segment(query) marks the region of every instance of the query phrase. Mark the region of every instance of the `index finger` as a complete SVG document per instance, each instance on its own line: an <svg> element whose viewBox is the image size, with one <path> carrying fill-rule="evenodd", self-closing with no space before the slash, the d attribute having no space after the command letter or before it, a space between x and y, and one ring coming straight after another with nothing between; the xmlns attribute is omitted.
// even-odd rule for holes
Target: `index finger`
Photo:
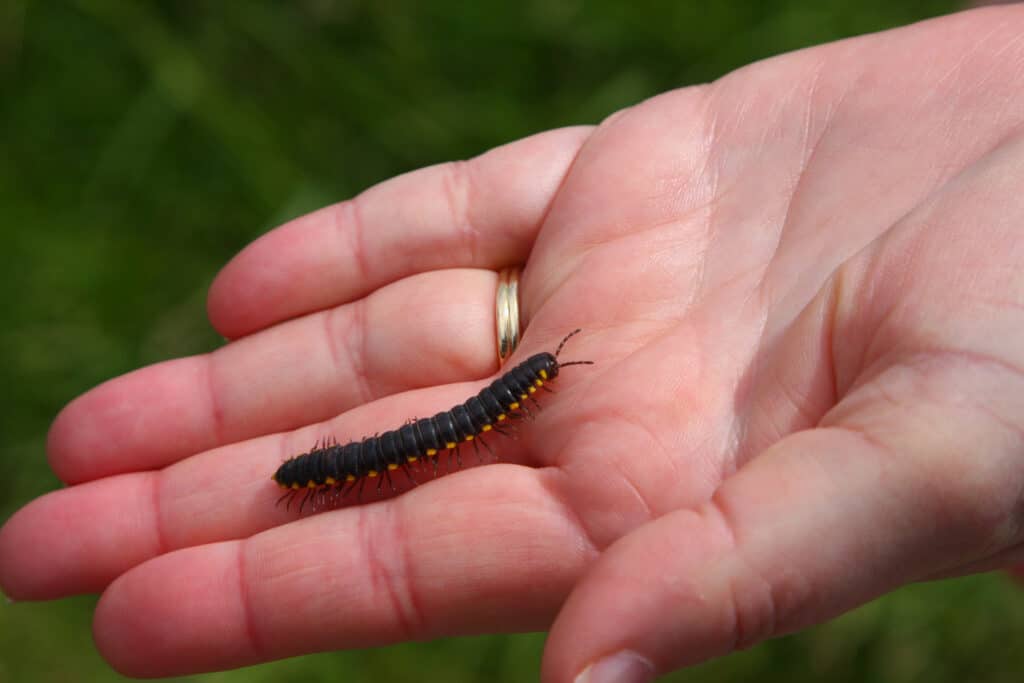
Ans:
<svg viewBox="0 0 1024 683"><path fill-rule="evenodd" d="M414 171L381 183L354 198L303 216L255 240L224 267L211 286L207 307L212 324L223 335L232 339L299 315L352 301L383 285L409 275L434 269L464 267L495 268L524 262L548 208L591 127L575 127L546 132L499 147L469 161L442 164Z"/></svg>

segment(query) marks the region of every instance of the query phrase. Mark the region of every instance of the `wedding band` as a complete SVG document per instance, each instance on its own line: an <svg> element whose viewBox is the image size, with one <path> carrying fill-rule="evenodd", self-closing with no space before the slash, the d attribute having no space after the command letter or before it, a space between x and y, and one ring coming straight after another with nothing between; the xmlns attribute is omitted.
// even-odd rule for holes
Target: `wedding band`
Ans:
<svg viewBox="0 0 1024 683"><path fill-rule="evenodd" d="M506 360L514 351L518 345L520 338L520 325L518 295L518 289L519 267L508 267L499 271L496 295L496 320L497 346L499 365L503 365Z"/></svg>

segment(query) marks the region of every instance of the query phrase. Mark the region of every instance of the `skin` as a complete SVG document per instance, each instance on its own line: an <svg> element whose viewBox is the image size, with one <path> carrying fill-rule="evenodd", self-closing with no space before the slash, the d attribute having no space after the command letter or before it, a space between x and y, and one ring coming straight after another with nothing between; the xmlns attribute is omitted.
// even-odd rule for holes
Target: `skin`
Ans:
<svg viewBox="0 0 1024 683"><path fill-rule="evenodd" d="M70 486L29 503L0 529L0 585L13 599L36 600L102 590L94 625L97 647L117 670L140 677L229 668L308 652L469 633L551 629L541 674L545 682L641 680L828 619L908 582L1008 567L1024 560L1024 105L1024 9L1002 6L793 53L749 66L708 85L671 92L617 113L599 126L551 131L494 150L474 160L416 171L284 226L255 241L224 268L209 292L210 321L233 342L210 354L158 364L113 380L76 399L57 417L48 439L52 467ZM571 328L582 327L561 357L596 362L562 371L536 420L524 424L517 439L491 439L501 463L459 471L395 497L301 518L275 506L274 468L324 435L354 439L454 405L495 373L493 318L494 268L525 262L520 288L526 336L512 363L553 347Z"/></svg>

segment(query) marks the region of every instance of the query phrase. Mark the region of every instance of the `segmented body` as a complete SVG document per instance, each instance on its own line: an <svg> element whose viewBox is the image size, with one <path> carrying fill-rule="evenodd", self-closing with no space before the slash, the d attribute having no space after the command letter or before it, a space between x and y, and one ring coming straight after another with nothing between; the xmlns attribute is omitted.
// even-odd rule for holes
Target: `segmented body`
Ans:
<svg viewBox="0 0 1024 683"><path fill-rule="evenodd" d="M478 393L461 404L431 417L414 420L394 430L346 444L327 444L288 460L279 467L272 478L281 488L290 491L281 499L290 498L303 489L312 492L329 488L341 489L343 493L368 479L383 477L390 479L390 472L412 465L422 460L435 459L444 451L457 451L458 444L472 441L481 435L493 430L501 432L501 424L525 409L523 402L549 381L557 377L561 366L592 363L586 360L560 364L556 357L568 339L580 330L576 330L562 340L555 354L545 352L534 355L505 373Z"/></svg>

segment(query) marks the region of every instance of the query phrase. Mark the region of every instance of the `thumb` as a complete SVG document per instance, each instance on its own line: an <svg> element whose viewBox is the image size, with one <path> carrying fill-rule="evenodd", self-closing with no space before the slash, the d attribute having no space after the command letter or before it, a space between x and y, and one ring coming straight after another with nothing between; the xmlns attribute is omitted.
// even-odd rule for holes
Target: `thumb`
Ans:
<svg viewBox="0 0 1024 683"><path fill-rule="evenodd" d="M945 430L935 425L916 445L930 454L925 467L898 442L906 437L883 427L910 418L890 408L876 424L888 439L841 427L827 427L796 433L778 442L731 478L699 509L675 511L647 524L613 544L575 588L555 621L545 652L542 679L553 683L640 683L668 671L726 653L828 619L904 583L988 557L1013 544L1017 526L1007 523L1015 506L1019 511L1024 472L1019 466L996 472L1002 464L1012 464L1017 441L993 432L983 415L973 425L967 420ZM1002 443L1004 454L979 462L977 454ZM977 449L959 448L972 439Z"/></svg>

